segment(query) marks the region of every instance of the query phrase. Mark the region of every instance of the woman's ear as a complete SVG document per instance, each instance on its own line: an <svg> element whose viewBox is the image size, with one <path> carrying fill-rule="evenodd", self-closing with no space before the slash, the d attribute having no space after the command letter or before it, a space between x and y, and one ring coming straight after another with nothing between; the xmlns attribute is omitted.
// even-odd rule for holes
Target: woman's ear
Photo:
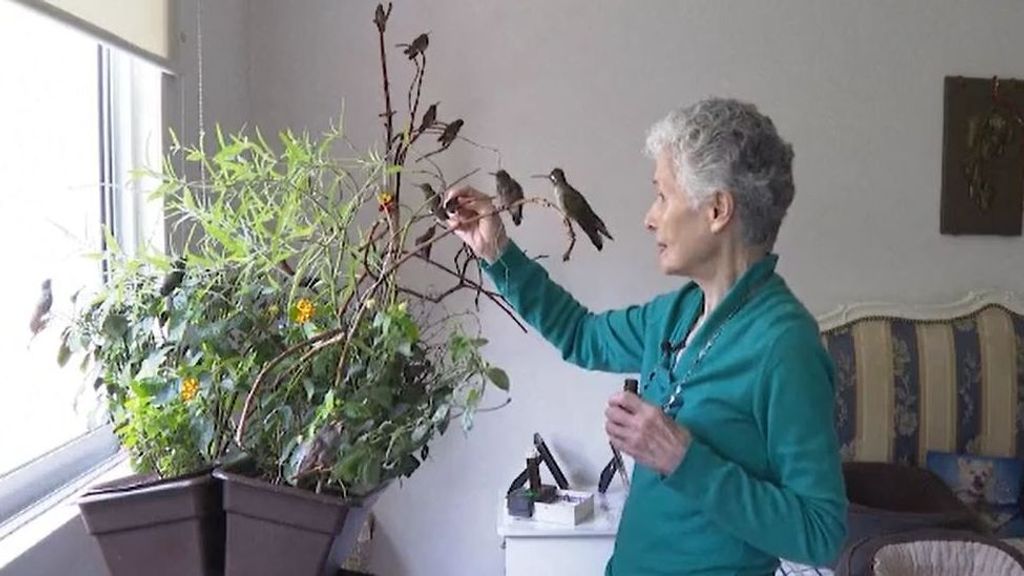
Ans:
<svg viewBox="0 0 1024 576"><path fill-rule="evenodd" d="M735 200L731 192L723 190L715 192L709 200L708 207L710 220L709 225L711 232L717 233L724 229L733 218L735 214Z"/></svg>

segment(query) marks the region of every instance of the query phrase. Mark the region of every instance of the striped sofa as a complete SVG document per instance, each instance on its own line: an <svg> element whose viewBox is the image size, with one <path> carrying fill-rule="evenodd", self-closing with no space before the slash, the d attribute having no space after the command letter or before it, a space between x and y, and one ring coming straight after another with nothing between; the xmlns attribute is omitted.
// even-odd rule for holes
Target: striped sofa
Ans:
<svg viewBox="0 0 1024 576"><path fill-rule="evenodd" d="M949 306L907 308L879 305L848 306L819 319L823 341L835 364L837 372L835 421L845 460L881 461L923 465L928 450L1024 458L1024 300L1012 293L980 293Z"/></svg>

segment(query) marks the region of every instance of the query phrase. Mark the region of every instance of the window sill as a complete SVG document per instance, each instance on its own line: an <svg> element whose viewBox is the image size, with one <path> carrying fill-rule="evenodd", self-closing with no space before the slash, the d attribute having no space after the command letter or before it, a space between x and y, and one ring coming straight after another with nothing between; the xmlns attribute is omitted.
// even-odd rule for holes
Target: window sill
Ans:
<svg viewBox="0 0 1024 576"><path fill-rule="evenodd" d="M39 544L71 521L77 521L79 513L76 503L77 499L87 487L96 483L112 480L131 474L130 462L125 453L117 453L71 483L54 492L9 522L17 526L4 536L0 536L0 571Z"/></svg>

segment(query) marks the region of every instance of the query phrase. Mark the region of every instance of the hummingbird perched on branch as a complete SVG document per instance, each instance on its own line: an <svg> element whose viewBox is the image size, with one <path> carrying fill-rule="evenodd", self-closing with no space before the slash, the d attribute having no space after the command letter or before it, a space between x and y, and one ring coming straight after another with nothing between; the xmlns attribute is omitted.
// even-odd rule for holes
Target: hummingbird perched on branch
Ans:
<svg viewBox="0 0 1024 576"><path fill-rule="evenodd" d="M415 38L410 44L399 44L396 46L404 48L403 52L411 61L418 55L424 53L429 43L428 33L422 33Z"/></svg>
<svg viewBox="0 0 1024 576"><path fill-rule="evenodd" d="M436 225L430 225L423 233L414 239L414 245L420 245L434 238L436 231ZM424 258L429 259L431 253L432 245L426 245L417 253Z"/></svg>
<svg viewBox="0 0 1024 576"><path fill-rule="evenodd" d="M45 279L41 285L41 293L32 315L30 322L30 329L34 337L45 328L49 320L49 315L53 302L53 298L50 279Z"/></svg>
<svg viewBox="0 0 1024 576"><path fill-rule="evenodd" d="M180 285L184 278L186 265L185 257L180 257L174 261L171 271L167 273L162 281L159 291L160 295L165 297L169 295Z"/></svg>
<svg viewBox="0 0 1024 576"><path fill-rule="evenodd" d="M341 443L343 427L341 423L325 424L315 436L308 440L299 447L301 457L296 469L297 476L302 476L319 471L327 471L333 466L337 458L337 450Z"/></svg>
<svg viewBox="0 0 1024 576"><path fill-rule="evenodd" d="M434 103L429 106L422 116L421 124L419 128L419 132L423 132L432 127L436 120L438 103Z"/></svg>
<svg viewBox="0 0 1024 576"><path fill-rule="evenodd" d="M589 238L599 252L603 247L603 240L602 235L608 239L613 240L605 224L591 207L583 195L569 184L562 169L556 167L548 175L534 175L538 178L547 178L553 183L557 204L569 219L576 222Z"/></svg>
<svg viewBox="0 0 1024 576"><path fill-rule="evenodd" d="M434 217L440 222L446 222L448 217L442 204L442 201L440 196L432 187L429 183L422 183L418 185L424 193L425 198Z"/></svg>
<svg viewBox="0 0 1024 576"><path fill-rule="evenodd" d="M453 143L464 123L463 119L456 119L445 127L438 139L444 149Z"/></svg>
<svg viewBox="0 0 1024 576"><path fill-rule="evenodd" d="M497 172L491 173L496 179L496 192L503 206L508 206L524 198L523 190L520 184L504 169L499 169ZM521 204L509 210L513 221L516 226L520 225L522 221L523 206Z"/></svg>
<svg viewBox="0 0 1024 576"><path fill-rule="evenodd" d="M391 11L391 5L389 2L386 11L383 4L378 4L375 11L374 21L380 33L383 34L386 28L386 23Z"/></svg>

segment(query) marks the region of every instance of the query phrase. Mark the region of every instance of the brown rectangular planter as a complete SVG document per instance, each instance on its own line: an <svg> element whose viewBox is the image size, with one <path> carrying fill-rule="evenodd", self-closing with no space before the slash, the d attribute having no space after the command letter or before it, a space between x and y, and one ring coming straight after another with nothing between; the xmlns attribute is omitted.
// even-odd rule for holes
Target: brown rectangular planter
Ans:
<svg viewBox="0 0 1024 576"><path fill-rule="evenodd" d="M355 541L354 535L362 524L374 499L347 501L335 496L323 495L287 486L278 486L218 467L213 474L223 481L225 511L227 519L225 576L274 576L285 574L292 576L321 576L331 569L327 558L342 558L350 552Z"/></svg>
<svg viewBox="0 0 1024 576"><path fill-rule="evenodd" d="M136 576L142 574L153 576L219 576L223 574L224 517L221 504L222 494L220 483L207 471L193 475L155 481L151 477L133 476L91 488L77 501L87 530L97 541L111 576Z"/></svg>

